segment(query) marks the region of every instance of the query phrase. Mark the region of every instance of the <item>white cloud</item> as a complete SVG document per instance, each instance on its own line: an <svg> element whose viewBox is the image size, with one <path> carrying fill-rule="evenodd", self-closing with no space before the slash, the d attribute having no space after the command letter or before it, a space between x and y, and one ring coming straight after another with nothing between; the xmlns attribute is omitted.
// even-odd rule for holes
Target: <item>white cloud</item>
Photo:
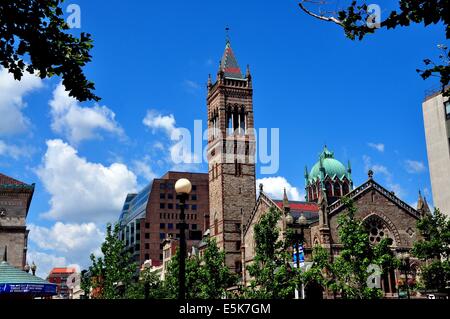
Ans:
<svg viewBox="0 0 450 319"><path fill-rule="evenodd" d="M104 239L104 235L94 223L74 224L57 222L50 228L29 224L30 233L29 238L31 245L38 249L31 249L28 255L28 262L35 261L39 271L46 276L53 267L75 267L78 271L82 268L87 268L90 263L90 257L91 253L97 256L101 255L100 247Z"/></svg>
<svg viewBox="0 0 450 319"><path fill-rule="evenodd" d="M299 201L304 200L304 194L301 195L298 189L290 184L284 177L266 177L268 178L257 179L256 183L259 188L259 184L263 184L263 191L271 196L275 199L282 199L284 190L285 188L289 200Z"/></svg>
<svg viewBox="0 0 450 319"><path fill-rule="evenodd" d="M412 174L424 172L426 169L426 168L423 162L419 161L411 160L405 160L405 164L406 166L405 168L407 172Z"/></svg>
<svg viewBox="0 0 450 319"><path fill-rule="evenodd" d="M184 86L187 92L192 93L194 93L198 91L201 87L197 82L190 80L185 80L183 83Z"/></svg>
<svg viewBox="0 0 450 319"><path fill-rule="evenodd" d="M170 141L166 147L158 140L154 145L155 148L162 151L168 151L167 162L174 167L181 167L187 164L192 165L193 168L198 167L201 162L201 154L200 156L192 151L192 138L191 133L188 129L177 127L175 118L173 114L167 115L163 115L154 110L148 110L143 122L144 125L151 129L153 134L157 134L157 131L162 130Z"/></svg>
<svg viewBox="0 0 450 319"><path fill-rule="evenodd" d="M133 169L136 174L140 176L141 176L148 181L150 181L157 177L155 173L152 169L150 163L150 158L151 157L147 156L142 160L134 160L133 163Z"/></svg>
<svg viewBox="0 0 450 319"><path fill-rule="evenodd" d="M58 139L47 141L47 150L41 166L37 169L37 173L45 188L51 195L49 212L43 213L43 217L58 220L62 219L66 222L104 222L115 221L119 214L126 196L130 192L135 192L137 188L137 182L136 175L123 164L119 163L114 163L107 167L99 163L92 163L79 156L73 147Z"/></svg>
<svg viewBox="0 0 450 319"><path fill-rule="evenodd" d="M0 67L0 136L5 135L10 135L25 132L29 127L30 121L22 112L27 105L23 100L24 96L35 90L43 87L43 83L41 79L34 75L25 72L20 82L15 80L12 74L9 73L7 69Z"/></svg>
<svg viewBox="0 0 450 319"><path fill-rule="evenodd" d="M65 224L61 222L57 222L50 228L43 227L32 224L29 225L30 233L29 237L39 248L47 250L54 250L58 252L65 253L81 252L88 255L93 252L97 251L104 238L104 234L100 231L94 223L72 224Z"/></svg>
<svg viewBox="0 0 450 319"><path fill-rule="evenodd" d="M143 120L143 124L147 126L148 128L152 129L153 134L158 130L163 130L170 139L174 141L179 139L180 133L178 128L176 128L176 122L173 114L167 115L163 115L154 110L148 110L146 115Z"/></svg>
<svg viewBox="0 0 450 319"><path fill-rule="evenodd" d="M36 271L36 275L41 278L46 279L52 269L56 267L72 267L76 268L77 272L80 272L82 268L79 264L70 264L65 257L53 255L48 253L40 252L32 250L29 250L27 256L28 262L31 264L33 261L37 267Z"/></svg>
<svg viewBox="0 0 450 319"><path fill-rule="evenodd" d="M54 132L61 134L68 139L71 143L76 144L84 140L95 139L102 138L98 131L105 131L121 137L125 136L123 130L115 120L115 114L108 107L96 105L92 107L81 107L77 100L69 96L61 82L53 92L53 97L50 102L52 121L51 127Z"/></svg>
<svg viewBox="0 0 450 319"><path fill-rule="evenodd" d="M30 156L32 151L32 147L20 147L16 145L8 144L1 140L0 141L0 156L12 157L14 159L18 159L21 157L28 157Z"/></svg>
<svg viewBox="0 0 450 319"><path fill-rule="evenodd" d="M394 182L394 176L386 166L378 164L372 164L372 161L370 157L366 155L363 155L363 161L365 165L365 169L367 172L370 168L374 173L374 180L377 174L383 176L386 184L387 189L394 192L397 197L401 198L405 196L406 192L398 183Z"/></svg>
<svg viewBox="0 0 450 319"><path fill-rule="evenodd" d="M368 143L368 146L380 152L384 152L385 148L385 145L381 143Z"/></svg>

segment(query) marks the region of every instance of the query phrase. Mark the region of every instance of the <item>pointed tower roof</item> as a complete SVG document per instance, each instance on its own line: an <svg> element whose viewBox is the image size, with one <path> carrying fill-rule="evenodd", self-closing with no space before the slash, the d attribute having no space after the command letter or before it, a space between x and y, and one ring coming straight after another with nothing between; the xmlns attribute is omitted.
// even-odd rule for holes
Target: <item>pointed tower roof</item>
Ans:
<svg viewBox="0 0 450 319"><path fill-rule="evenodd" d="M234 54L229 40L227 39L225 48L221 61L219 71L223 71L224 72L224 76L229 78L244 79L240 68Z"/></svg>
<svg viewBox="0 0 450 319"><path fill-rule="evenodd" d="M419 211L423 209L425 204L420 190L419 191L419 195L417 205L416 211L417 210Z"/></svg>

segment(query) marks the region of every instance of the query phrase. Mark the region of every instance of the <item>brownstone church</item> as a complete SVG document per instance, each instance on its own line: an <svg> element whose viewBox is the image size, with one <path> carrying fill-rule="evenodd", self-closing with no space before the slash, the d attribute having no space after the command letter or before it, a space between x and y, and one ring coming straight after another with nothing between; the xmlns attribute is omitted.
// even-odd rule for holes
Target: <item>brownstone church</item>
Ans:
<svg viewBox="0 0 450 319"><path fill-rule="evenodd" d="M362 185L354 187L351 175L350 163L346 166L334 158L334 154L325 146L314 166L309 170L305 167L305 201L290 201L285 194L284 198L271 198L260 185L258 197L256 193L255 162L255 143L252 78L248 67L244 76L241 71L228 39L215 82L209 76L207 97L209 134L208 141L210 223L210 235L216 239L219 246L226 254L226 263L229 268L241 274L244 285L250 279L245 269L254 258L254 244L253 227L270 207L278 208L284 217L278 222L282 233L288 227L299 228L298 218L303 215L308 219L304 230L305 238L304 249L307 261L314 245L320 245L329 250L331 256L339 254L340 245L337 230L337 218L345 209L340 199L345 195L353 199L357 208L356 218L363 220L370 234L370 241L376 243L386 236L392 239L392 249L397 253L410 250L418 235L415 226L421 215L430 213L427 203L419 193L418 209L413 208L374 180L372 171L369 171L368 178ZM396 293L396 283L398 274L393 271L380 282L387 295Z"/></svg>

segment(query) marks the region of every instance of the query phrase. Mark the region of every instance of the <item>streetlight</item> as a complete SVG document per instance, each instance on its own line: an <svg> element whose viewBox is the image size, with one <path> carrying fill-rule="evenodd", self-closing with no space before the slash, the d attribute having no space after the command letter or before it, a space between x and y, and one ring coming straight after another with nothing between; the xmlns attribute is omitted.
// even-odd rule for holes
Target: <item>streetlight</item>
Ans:
<svg viewBox="0 0 450 319"><path fill-rule="evenodd" d="M304 229L307 224L307 220L303 213L302 213L295 223L295 224L299 225L300 229L300 233L299 235L297 231L295 231L294 236L296 252L296 266L299 271L300 271L300 250L299 248L301 244L303 248L304 238ZM294 219L292 215L288 214L286 218L286 221L287 225L293 226L294 224ZM302 282L301 293L302 291L302 298L300 299L304 299L303 284Z"/></svg>
<svg viewBox="0 0 450 319"><path fill-rule="evenodd" d="M179 299L183 301L186 297L185 288L185 265L186 249L185 226L185 203L192 189L192 183L187 179L183 178L178 180L175 184L175 190L179 198L180 202L180 222L179 226L180 230L180 243L179 266Z"/></svg>
<svg viewBox="0 0 450 319"><path fill-rule="evenodd" d="M401 261L401 267L404 273L405 278L405 282L407 293L407 298L410 299L410 295L408 279L408 274L410 266L410 257L409 253L401 253L399 257Z"/></svg>

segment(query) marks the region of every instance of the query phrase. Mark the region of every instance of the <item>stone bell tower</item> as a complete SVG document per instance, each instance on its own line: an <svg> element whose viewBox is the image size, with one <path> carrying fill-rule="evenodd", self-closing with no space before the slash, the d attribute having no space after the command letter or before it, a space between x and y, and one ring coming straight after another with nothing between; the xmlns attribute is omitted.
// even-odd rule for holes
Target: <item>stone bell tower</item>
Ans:
<svg viewBox="0 0 450 319"><path fill-rule="evenodd" d="M209 177L210 227L212 237L216 239L219 248L224 250L226 254L226 264L232 270L238 273L242 272L241 251L241 235L242 223L247 221L255 205L256 200L255 161L255 136L254 131L252 78L248 67L244 77L235 57L229 40L227 40L224 53L220 64L215 83L212 82L211 76L209 76L207 101L208 113L208 147Z"/></svg>

